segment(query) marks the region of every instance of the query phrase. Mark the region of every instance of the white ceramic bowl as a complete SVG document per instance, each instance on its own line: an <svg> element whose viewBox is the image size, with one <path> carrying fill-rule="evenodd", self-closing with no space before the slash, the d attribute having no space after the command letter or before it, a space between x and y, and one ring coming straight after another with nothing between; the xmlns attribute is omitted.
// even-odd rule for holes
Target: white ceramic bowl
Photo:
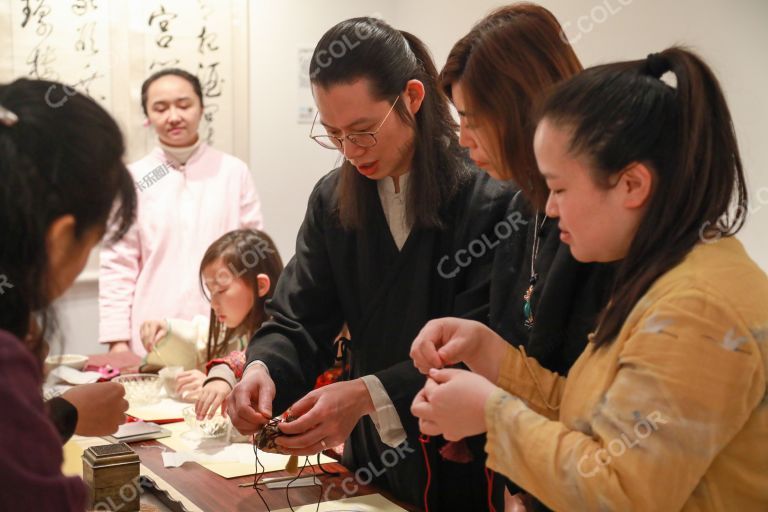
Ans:
<svg viewBox="0 0 768 512"><path fill-rule="evenodd" d="M228 418L224 417L218 412L210 419L197 420L194 405L183 409L182 414L185 422L189 427L194 436L203 439L225 439L229 437L231 429L231 424Z"/></svg>
<svg viewBox="0 0 768 512"><path fill-rule="evenodd" d="M88 357L86 356L74 354L62 354L58 355L50 355L45 360L45 365L47 372L59 366L67 366L77 370L81 370L85 367Z"/></svg>
<svg viewBox="0 0 768 512"><path fill-rule="evenodd" d="M160 401L161 382L159 376L155 374L126 374L114 378L112 382L117 382L123 385L125 389L125 398L129 403L131 407L154 404Z"/></svg>

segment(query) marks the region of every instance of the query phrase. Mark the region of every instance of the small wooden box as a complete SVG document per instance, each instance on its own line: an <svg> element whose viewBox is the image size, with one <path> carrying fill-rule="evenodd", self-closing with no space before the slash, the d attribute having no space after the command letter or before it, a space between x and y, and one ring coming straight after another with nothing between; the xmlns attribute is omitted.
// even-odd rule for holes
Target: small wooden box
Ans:
<svg viewBox="0 0 768 512"><path fill-rule="evenodd" d="M126 512L140 511L140 497L141 491L139 483L140 472L139 467L140 461L138 455L126 443L117 443L91 447L85 450L83 457L83 478L89 489L89 495L91 507L97 510L108 510Z"/></svg>

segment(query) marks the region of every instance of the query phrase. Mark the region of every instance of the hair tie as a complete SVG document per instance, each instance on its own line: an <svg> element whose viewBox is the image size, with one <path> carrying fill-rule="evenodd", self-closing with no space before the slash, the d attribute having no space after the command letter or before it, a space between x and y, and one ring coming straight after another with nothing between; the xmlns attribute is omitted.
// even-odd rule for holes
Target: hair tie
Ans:
<svg viewBox="0 0 768 512"><path fill-rule="evenodd" d="M659 53L652 53L647 56L645 66L645 73L655 78L660 79L663 74L671 70L671 66L669 61L666 57Z"/></svg>
<svg viewBox="0 0 768 512"><path fill-rule="evenodd" d="M7 109L0 105L0 123L8 127L11 127L16 124L19 120L18 116L13 112Z"/></svg>

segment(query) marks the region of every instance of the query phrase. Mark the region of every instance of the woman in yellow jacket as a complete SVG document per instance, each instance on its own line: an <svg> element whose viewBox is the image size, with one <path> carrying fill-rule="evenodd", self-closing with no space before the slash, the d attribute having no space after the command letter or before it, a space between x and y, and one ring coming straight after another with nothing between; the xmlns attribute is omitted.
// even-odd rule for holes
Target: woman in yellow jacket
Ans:
<svg viewBox="0 0 768 512"><path fill-rule="evenodd" d="M504 474L554 510L657 511L768 510L768 396L765 391L768 368L768 279L733 236L745 222L747 207L746 185L730 114L716 78L704 62L685 49L671 48L642 60L605 65L590 69L558 86L543 106L534 141L537 163L551 191L545 213L559 219L562 240L569 245L575 259L585 262L617 262L617 274L610 299L584 352L566 377L547 371L480 323L445 318L428 323L413 343L411 354L416 366L430 377L411 407L424 433L457 439L487 431L488 467ZM444 367L464 361L472 372ZM660 78L669 72L675 76L674 86Z"/></svg>

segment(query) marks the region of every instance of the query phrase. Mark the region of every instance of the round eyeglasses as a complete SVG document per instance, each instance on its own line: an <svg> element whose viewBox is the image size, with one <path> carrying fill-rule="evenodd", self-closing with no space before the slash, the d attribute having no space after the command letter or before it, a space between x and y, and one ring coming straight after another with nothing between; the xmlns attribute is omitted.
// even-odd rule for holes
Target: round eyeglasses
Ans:
<svg viewBox="0 0 768 512"><path fill-rule="evenodd" d="M338 150L342 150L344 141L346 140L357 146L364 148L369 148L375 146L377 142L376 136L387 119L393 110L399 99L399 95L395 100L384 118L375 130L362 132L353 132L341 137L326 134L316 135L312 134L319 113L317 111L310 130L309 137L321 146L327 149Z"/></svg>

